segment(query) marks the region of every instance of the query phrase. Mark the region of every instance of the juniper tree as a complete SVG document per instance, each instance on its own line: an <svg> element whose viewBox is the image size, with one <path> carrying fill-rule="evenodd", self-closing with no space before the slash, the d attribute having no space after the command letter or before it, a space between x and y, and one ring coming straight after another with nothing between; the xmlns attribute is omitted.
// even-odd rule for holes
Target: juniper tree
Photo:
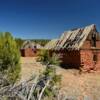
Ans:
<svg viewBox="0 0 100 100"><path fill-rule="evenodd" d="M13 83L18 79L20 71L20 62L19 64L20 58L20 53L18 49L15 41L11 34L8 32L4 32L6 33L0 33L0 72L3 73L4 77L5 75L6 77L9 82L9 83Z"/></svg>

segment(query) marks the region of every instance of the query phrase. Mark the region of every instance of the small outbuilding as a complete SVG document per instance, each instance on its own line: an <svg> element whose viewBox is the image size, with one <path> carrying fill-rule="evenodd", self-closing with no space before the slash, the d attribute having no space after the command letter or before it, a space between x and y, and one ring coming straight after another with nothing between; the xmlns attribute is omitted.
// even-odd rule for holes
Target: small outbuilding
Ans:
<svg viewBox="0 0 100 100"><path fill-rule="evenodd" d="M68 65L69 69L71 67L76 68L80 68L87 71L94 70L100 70L100 43L99 32L97 30L95 25L94 24L92 25L87 26L84 28L80 28L67 31L63 33L56 43L54 47L53 47L48 51L52 52L51 51L61 55L62 64L67 67Z"/></svg>
<svg viewBox="0 0 100 100"><path fill-rule="evenodd" d="M21 56L26 57L35 57L37 55L37 51L42 48L42 46L38 44L34 43L36 42L30 42L32 41L28 40L24 42L22 46L20 52L21 50Z"/></svg>

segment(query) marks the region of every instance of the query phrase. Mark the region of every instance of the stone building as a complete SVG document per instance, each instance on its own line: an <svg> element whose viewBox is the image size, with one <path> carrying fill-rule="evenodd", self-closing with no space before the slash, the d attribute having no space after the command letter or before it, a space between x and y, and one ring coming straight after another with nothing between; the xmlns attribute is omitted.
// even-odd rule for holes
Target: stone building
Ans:
<svg viewBox="0 0 100 100"><path fill-rule="evenodd" d="M42 46L33 42L32 42L28 40L29 41L25 41L22 46L20 52L21 50L21 56L26 57L33 57L37 56L37 51L42 48Z"/></svg>
<svg viewBox="0 0 100 100"><path fill-rule="evenodd" d="M51 52L56 52L56 53L61 55L62 64L67 67L67 66L69 67L80 68L87 71L94 70L100 70L100 42L99 33L98 33L95 25L94 24L92 25L87 26L84 28L80 28L71 30L64 32L58 40L59 41L55 42L55 46L52 47L48 50Z"/></svg>

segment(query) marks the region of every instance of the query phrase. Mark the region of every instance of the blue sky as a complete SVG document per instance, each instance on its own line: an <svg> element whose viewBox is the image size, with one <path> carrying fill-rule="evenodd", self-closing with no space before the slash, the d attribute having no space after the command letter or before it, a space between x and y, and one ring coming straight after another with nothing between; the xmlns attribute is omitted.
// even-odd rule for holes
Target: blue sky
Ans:
<svg viewBox="0 0 100 100"><path fill-rule="evenodd" d="M100 0L0 0L0 31L4 32L7 31L11 32L12 33L14 37L19 37L25 39L35 39L33 38L40 39L50 39L59 37L61 34L62 33L67 30L78 27L83 27L87 25L89 25L93 23L96 24L98 30L100 31Z"/></svg>

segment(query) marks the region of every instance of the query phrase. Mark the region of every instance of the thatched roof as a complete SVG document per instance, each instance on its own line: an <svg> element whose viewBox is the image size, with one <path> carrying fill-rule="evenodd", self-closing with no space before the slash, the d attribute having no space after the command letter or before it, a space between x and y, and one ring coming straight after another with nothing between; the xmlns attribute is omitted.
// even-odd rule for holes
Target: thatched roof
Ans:
<svg viewBox="0 0 100 100"><path fill-rule="evenodd" d="M53 48L56 50L66 49L69 50L79 50L82 46L86 39L89 38L89 35L94 33L95 35L97 33L95 25L93 24L94 25L87 26L84 28L79 28L74 30L70 30L66 32L63 33L56 44L57 45Z"/></svg>
<svg viewBox="0 0 100 100"><path fill-rule="evenodd" d="M47 43L44 48L44 49L48 49L49 50L54 48L55 47L58 40L59 39L53 39Z"/></svg>
<svg viewBox="0 0 100 100"><path fill-rule="evenodd" d="M37 47L35 48L39 49L43 48L41 45L34 42L32 42L29 40L28 40L24 42L21 48L21 49L32 48Z"/></svg>

